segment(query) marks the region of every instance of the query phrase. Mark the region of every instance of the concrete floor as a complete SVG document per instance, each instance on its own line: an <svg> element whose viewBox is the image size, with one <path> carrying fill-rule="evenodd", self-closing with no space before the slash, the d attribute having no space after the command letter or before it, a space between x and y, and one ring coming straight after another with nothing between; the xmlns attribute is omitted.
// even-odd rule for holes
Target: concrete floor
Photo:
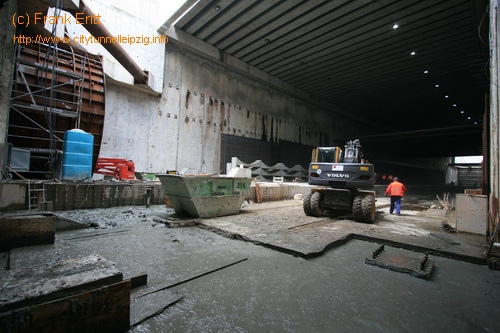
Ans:
<svg viewBox="0 0 500 333"><path fill-rule="evenodd" d="M204 220L177 218L172 211L164 206L140 207L124 207L95 210L60 212L61 216L97 223L100 227L57 233L55 245L29 247L11 250L10 267L24 267L63 258L99 254L116 264L126 277L144 272L148 273L148 285L132 290L132 332L402 332L499 332L500 271L491 270L484 264L485 236L447 232L442 227L443 223L454 224L453 214L447 217L442 210L429 208L433 198L405 197L402 216L388 215L387 198L377 198L377 221L373 224L355 223L346 216L314 218L303 215L301 200L249 204L237 215ZM427 253L434 265L429 281L406 274L364 263L381 244L386 244L386 251L410 257Z"/></svg>

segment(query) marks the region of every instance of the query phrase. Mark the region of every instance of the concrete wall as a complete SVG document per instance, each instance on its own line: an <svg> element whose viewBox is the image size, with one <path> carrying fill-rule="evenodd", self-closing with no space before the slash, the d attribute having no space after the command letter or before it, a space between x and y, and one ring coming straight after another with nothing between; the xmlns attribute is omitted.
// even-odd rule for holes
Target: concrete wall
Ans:
<svg viewBox="0 0 500 333"><path fill-rule="evenodd" d="M164 172L166 167L174 168L174 164L166 160L168 156L176 156L171 153L177 150L176 140L178 124L173 115L162 114L160 98L122 86L107 83L106 98L106 110L103 137L100 153L100 157L117 158L123 158L134 161L138 172Z"/></svg>
<svg viewBox="0 0 500 333"><path fill-rule="evenodd" d="M21 210L26 209L27 205L27 185L23 183L9 182L5 182L0 184L0 211L9 210Z"/></svg>
<svg viewBox="0 0 500 333"><path fill-rule="evenodd" d="M344 142L335 142L335 138L355 135L362 132L365 127L343 115L328 113L313 100L298 97L284 90L233 69L223 63L208 56L191 52L178 43L168 43L166 49L163 94L156 96L115 84L107 84L106 113L101 157L118 157L133 160L138 172L162 172L173 169L179 170L186 169L194 173L212 173L220 170L221 135L226 134L270 142L288 141L306 145L325 145L344 144Z"/></svg>
<svg viewBox="0 0 500 333"><path fill-rule="evenodd" d="M9 0L1 5L0 10L0 94L0 166L4 165L4 153L7 131L8 118L9 112L10 88L13 66L13 37L15 32L15 28L11 22L11 16L17 9L17 1L13 0ZM3 180L3 174L0 172L0 180Z"/></svg>
<svg viewBox="0 0 500 333"><path fill-rule="evenodd" d="M221 158L221 135L227 134L263 142L277 143L281 141L306 145L342 145L346 142L336 142L337 137L354 137L369 130L369 126L347 112L324 104L319 98L303 92L228 55L221 56L218 51L199 40L194 40L180 32L168 36L173 40L166 45L157 44L143 45L138 44L122 45L142 67L152 72L155 79L153 91L131 85L132 79L99 44L79 44L88 51L104 54L107 77L106 112L102 145L100 156L125 158L134 161L138 172L163 172L168 169L188 169L192 172L220 172ZM152 1L138 9L135 2L129 0L113 1L88 0L87 4L101 19L103 24L115 35L156 35L162 2ZM0 35L4 42L2 62L2 85L1 114L2 134L6 131L8 111L8 94L13 63L12 52L14 28L10 22L9 15L16 11L17 2L12 0L4 4L1 12L4 18ZM89 35L72 20L73 24L66 26L69 36L73 38ZM5 141L2 135L0 145Z"/></svg>

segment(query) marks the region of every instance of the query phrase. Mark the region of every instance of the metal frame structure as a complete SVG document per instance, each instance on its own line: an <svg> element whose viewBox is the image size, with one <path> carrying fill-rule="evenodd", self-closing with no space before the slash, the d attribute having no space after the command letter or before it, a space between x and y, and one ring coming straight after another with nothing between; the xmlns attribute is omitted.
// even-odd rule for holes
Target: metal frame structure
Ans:
<svg viewBox="0 0 500 333"><path fill-rule="evenodd" d="M74 128L82 129L96 136L94 147L94 164L97 158L101 141L104 115L104 94L105 88L102 61L100 57L77 51L69 46L56 44L52 45L34 43L36 44L17 44L15 51L15 63L12 83L8 132L8 141L12 146L25 148L31 150L30 165L30 170L25 177L30 178L59 178L59 168L64 132Z"/></svg>

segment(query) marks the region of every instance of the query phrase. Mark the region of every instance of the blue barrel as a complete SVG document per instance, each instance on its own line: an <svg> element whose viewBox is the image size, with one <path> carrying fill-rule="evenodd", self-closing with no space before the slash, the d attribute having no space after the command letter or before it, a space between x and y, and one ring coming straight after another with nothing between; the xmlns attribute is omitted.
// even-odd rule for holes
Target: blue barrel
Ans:
<svg viewBox="0 0 500 333"><path fill-rule="evenodd" d="M92 177L92 161L94 137L90 134L78 129L74 129L65 132L63 144L62 169L62 180L74 180L90 178Z"/></svg>

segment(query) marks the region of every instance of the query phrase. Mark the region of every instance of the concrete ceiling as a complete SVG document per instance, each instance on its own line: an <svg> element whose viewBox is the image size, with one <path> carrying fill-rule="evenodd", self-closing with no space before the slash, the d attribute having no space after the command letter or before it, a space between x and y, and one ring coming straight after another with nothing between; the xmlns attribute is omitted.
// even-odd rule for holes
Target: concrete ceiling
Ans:
<svg viewBox="0 0 500 333"><path fill-rule="evenodd" d="M253 66L351 113L362 118L373 127L373 132L358 135L364 147L380 153L388 150L409 156L450 156L482 154L483 115L486 109L486 100L489 89L488 16L486 0L296 0L215 0L211 1L204 0L196 3L174 26Z"/></svg>

